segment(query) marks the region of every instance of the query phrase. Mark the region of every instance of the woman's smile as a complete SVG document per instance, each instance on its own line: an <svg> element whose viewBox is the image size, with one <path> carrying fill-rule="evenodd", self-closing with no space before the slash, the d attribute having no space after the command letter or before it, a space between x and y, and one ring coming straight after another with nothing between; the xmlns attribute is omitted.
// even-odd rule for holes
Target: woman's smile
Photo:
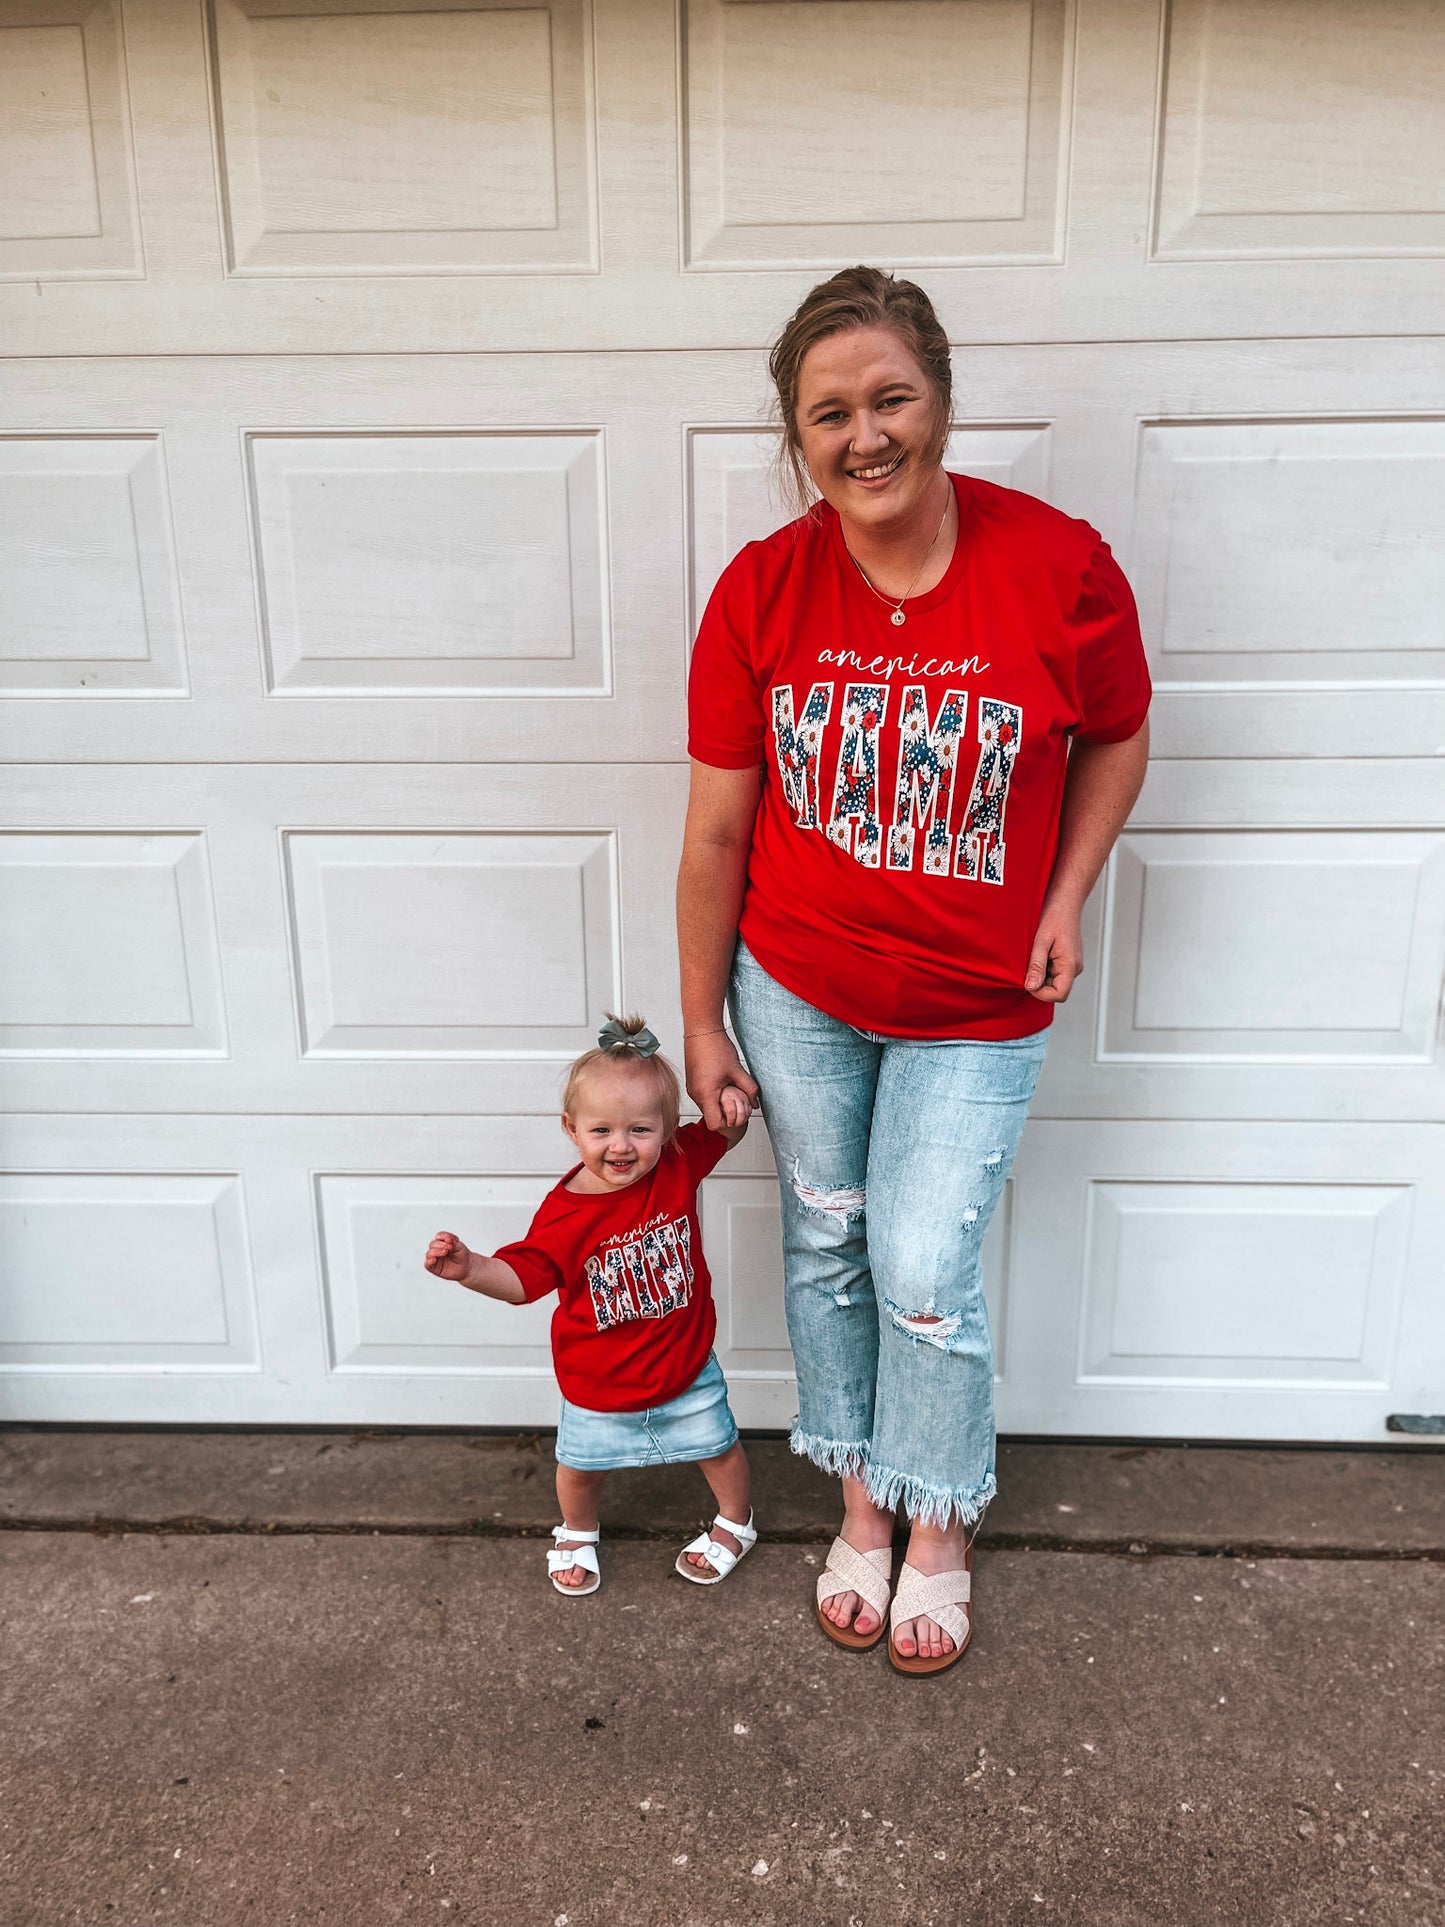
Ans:
<svg viewBox="0 0 1445 1927"><path fill-rule="evenodd" d="M846 472L852 481L874 488L892 479L906 459L906 450L900 450L898 454L885 462L867 466L854 466L847 468Z"/></svg>

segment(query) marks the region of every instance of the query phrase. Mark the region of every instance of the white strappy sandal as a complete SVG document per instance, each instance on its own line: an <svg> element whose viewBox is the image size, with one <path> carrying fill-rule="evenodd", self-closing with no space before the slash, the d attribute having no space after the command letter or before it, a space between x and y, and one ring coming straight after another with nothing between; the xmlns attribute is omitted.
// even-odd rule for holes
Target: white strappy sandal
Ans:
<svg viewBox="0 0 1445 1927"><path fill-rule="evenodd" d="M719 1514L715 1516L714 1529L721 1528L739 1540L740 1550L735 1554L705 1531L683 1548L675 1562L675 1569L679 1575L695 1584L710 1586L720 1583L755 1544L758 1536L753 1524L753 1515L751 1510L747 1524L740 1524ZM705 1574L686 1562L689 1553L701 1555L714 1570Z"/></svg>
<svg viewBox="0 0 1445 1927"><path fill-rule="evenodd" d="M600 1536L600 1529L585 1531L572 1529L563 1525L552 1528L553 1540L567 1540L573 1542L566 1550L555 1548L547 1552L547 1566L552 1585L558 1593L568 1597L586 1597L600 1587L600 1568L596 1549ZM576 1586L562 1583L556 1576L558 1572L579 1566L594 1575L590 1581Z"/></svg>

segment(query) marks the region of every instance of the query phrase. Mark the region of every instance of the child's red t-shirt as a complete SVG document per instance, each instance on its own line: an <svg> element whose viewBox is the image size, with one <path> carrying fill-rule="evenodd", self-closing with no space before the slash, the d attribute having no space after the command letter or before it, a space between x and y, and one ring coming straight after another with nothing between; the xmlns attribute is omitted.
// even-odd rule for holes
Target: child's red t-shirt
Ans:
<svg viewBox="0 0 1445 1927"><path fill-rule="evenodd" d="M560 1301L550 1326L554 1364L562 1394L573 1404L596 1411L638 1411L664 1404L683 1392L703 1369L715 1338L716 1317L697 1215L697 1186L728 1150L727 1140L700 1122L681 1127L651 1172L619 1191L601 1194L571 1192L566 1187L579 1164L545 1196L525 1237L493 1254L515 1269L529 1303L557 1289Z"/></svg>
<svg viewBox="0 0 1445 1927"><path fill-rule="evenodd" d="M955 475L960 530L950 566L936 588L907 600L902 627L859 575L828 505L743 549L722 575L700 626L689 683L689 749L711 767L764 770L739 929L754 957L785 987L835 1018L881 1035L1009 1039L1045 1028L1054 1011L1022 988L1055 855L1069 740L1120 741L1140 729L1151 689L1132 594L1098 532L1026 494Z"/></svg>

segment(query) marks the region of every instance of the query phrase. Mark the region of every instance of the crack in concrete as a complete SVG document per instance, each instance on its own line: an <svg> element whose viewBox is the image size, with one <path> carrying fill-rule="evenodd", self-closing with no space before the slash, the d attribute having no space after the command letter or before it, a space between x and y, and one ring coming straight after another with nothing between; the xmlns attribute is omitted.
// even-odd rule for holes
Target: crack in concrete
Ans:
<svg viewBox="0 0 1445 1927"><path fill-rule="evenodd" d="M0 1532L65 1533L99 1536L377 1537L462 1538L548 1540L551 1526L477 1519L463 1522L254 1521L184 1516L159 1520L135 1520L97 1516L89 1519L18 1515L0 1518ZM1006 1530L990 1534L985 1528L976 1541L982 1550L1090 1554L1134 1559L1187 1558L1275 1561L1324 1561L1445 1563L1445 1544L1426 1547L1362 1547L1337 1544L1287 1545L1244 1539L1217 1542L1124 1539L1110 1536L1089 1537ZM604 1537L614 1542L641 1543L669 1542L695 1524L695 1520L647 1527L603 1524ZM834 1526L806 1526L760 1531L760 1544L828 1545L834 1536Z"/></svg>

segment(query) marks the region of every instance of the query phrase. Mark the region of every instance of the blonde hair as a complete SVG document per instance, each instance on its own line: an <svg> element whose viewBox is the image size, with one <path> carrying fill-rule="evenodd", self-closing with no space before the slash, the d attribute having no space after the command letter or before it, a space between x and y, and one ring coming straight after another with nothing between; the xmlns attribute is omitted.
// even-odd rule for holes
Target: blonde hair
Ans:
<svg viewBox="0 0 1445 1927"><path fill-rule="evenodd" d="M941 463L952 415L952 368L948 338L928 296L918 285L871 266L859 265L843 270L813 288L789 319L770 354L769 370L774 384L782 432L774 469L784 499L800 515L811 512L818 500L804 457L797 421L797 395L802 362L811 348L829 336L869 327L886 328L896 335L918 362L933 392L936 413L933 434L923 457L927 464Z"/></svg>
<svg viewBox="0 0 1445 1927"><path fill-rule="evenodd" d="M681 1096L680 1081L675 1066L657 1050L645 1055L631 1039L639 1037L647 1028L643 1019L635 1014L620 1018L609 1012L606 1019L625 1033L624 1039L595 1047L581 1054L573 1063L568 1072L562 1098L562 1113L571 1119L574 1115L582 1084L591 1073L608 1066L642 1071L651 1081L662 1112L664 1142L670 1142L678 1130Z"/></svg>

